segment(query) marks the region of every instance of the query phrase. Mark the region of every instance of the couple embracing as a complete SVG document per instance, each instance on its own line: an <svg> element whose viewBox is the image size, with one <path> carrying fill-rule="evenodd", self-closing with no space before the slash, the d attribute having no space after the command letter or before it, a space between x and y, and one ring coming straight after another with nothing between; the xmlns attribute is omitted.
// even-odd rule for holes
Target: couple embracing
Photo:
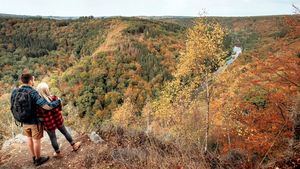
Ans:
<svg viewBox="0 0 300 169"><path fill-rule="evenodd" d="M49 90L49 86L43 82L39 84L36 89L33 88L35 81L34 76L28 73L21 74L21 81L22 85L18 88L14 89L11 96L11 110L15 120L21 123L23 128L23 132L27 137L27 142L30 152L31 152L34 165L38 166L48 161L50 156L41 156L41 140L43 137L44 129L49 136L52 146L54 150L54 157L62 157L59 146L57 140L55 132L57 128L65 137L72 147L73 151L77 151L82 143L80 142L75 142L70 134L66 129L63 123L61 99L56 96L51 95Z"/></svg>

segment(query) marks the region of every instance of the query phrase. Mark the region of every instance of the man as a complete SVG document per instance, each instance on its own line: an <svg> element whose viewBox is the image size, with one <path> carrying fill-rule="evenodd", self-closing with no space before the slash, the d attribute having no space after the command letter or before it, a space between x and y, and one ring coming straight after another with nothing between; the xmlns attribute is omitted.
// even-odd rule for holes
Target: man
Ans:
<svg viewBox="0 0 300 169"><path fill-rule="evenodd" d="M24 135L28 136L27 137L27 142L28 146L33 158L34 165L38 166L44 163L49 160L49 157L42 157L40 151L41 153L41 139L43 136L43 128L36 115L36 110L37 106L41 107L47 110L50 110L60 105L61 101L60 99L56 101L50 103L38 94L38 93L33 87L35 82L34 80L34 76L28 73L26 73L21 75L21 79L22 85L18 88L13 91L11 97L11 110L16 120L22 123Z"/></svg>

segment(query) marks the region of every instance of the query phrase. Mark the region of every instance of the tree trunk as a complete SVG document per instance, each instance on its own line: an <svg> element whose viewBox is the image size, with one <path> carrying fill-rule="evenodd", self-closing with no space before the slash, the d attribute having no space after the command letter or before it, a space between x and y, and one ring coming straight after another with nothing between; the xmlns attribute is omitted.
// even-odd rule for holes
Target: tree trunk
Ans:
<svg viewBox="0 0 300 169"><path fill-rule="evenodd" d="M147 123L146 134L148 135L151 129L150 128L150 110L148 110L147 115Z"/></svg>
<svg viewBox="0 0 300 169"><path fill-rule="evenodd" d="M208 72L206 71L205 79L206 87L206 102L207 106L206 117L206 125L205 140L205 146L204 151L207 152L208 142L209 126L210 120L209 116L210 112L210 93L209 89L208 76Z"/></svg>
<svg viewBox="0 0 300 169"><path fill-rule="evenodd" d="M229 149L231 149L231 140L229 131L228 127L226 128L227 132L227 137L228 141Z"/></svg>

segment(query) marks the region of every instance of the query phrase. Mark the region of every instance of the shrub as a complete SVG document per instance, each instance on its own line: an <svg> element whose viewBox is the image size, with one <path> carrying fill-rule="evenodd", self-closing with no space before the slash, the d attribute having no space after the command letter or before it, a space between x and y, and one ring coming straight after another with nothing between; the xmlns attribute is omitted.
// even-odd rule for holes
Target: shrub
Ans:
<svg viewBox="0 0 300 169"><path fill-rule="evenodd" d="M272 34L272 36L276 39L282 38L286 36L288 33L288 29L284 27L282 28L278 31Z"/></svg>

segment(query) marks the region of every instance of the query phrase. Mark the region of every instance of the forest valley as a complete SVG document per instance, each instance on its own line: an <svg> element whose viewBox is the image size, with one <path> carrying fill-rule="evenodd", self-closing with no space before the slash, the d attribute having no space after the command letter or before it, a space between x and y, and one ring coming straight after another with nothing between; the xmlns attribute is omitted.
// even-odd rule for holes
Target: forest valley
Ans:
<svg viewBox="0 0 300 169"><path fill-rule="evenodd" d="M63 99L63 114L67 125L81 133L96 131L103 137L112 140L117 137L114 132L103 132L107 126L126 134L121 134L128 142L122 146L140 146L149 159L139 163L131 162L121 166L125 168L152 168L292 168L300 166L300 75L300 15L296 14L287 16L236 17L162 18L115 17L103 18L83 17L71 20L59 20L34 17L0 17L0 144L20 132L11 115L9 101L11 90L19 84L19 76L25 70L29 70L36 78L38 82L44 81L50 84L51 92ZM228 62L234 54L232 50L235 46L242 48L242 52L230 65ZM160 145L150 151L148 146Z"/></svg>

